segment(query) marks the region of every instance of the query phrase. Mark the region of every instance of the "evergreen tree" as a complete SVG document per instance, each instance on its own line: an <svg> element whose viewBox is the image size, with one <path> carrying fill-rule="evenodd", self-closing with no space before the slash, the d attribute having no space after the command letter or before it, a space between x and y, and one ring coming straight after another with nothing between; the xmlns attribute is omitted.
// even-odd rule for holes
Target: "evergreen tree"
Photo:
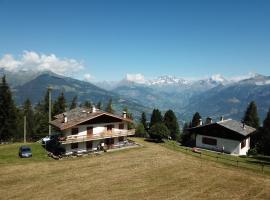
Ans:
<svg viewBox="0 0 270 200"><path fill-rule="evenodd" d="M188 128L191 128L191 122L187 123L187 121L184 125L182 135L181 133L180 140L181 144L187 146L195 146L195 137L194 133L193 136L188 130Z"/></svg>
<svg viewBox="0 0 270 200"><path fill-rule="evenodd" d="M47 135L48 135L49 129L48 125L49 118L48 111L49 110L45 111L45 105L43 101L43 103L39 102L35 107L34 112L34 124L35 124L33 132L34 132L33 137L32 135L32 140L38 140ZM46 94L45 97L46 99Z"/></svg>
<svg viewBox="0 0 270 200"><path fill-rule="evenodd" d="M107 105L105 110L106 112L114 114L114 112L112 104L112 99L110 99Z"/></svg>
<svg viewBox="0 0 270 200"><path fill-rule="evenodd" d="M66 111L66 101L64 95L64 94L62 91L60 95L57 99L54 104L53 109L53 116L64 112Z"/></svg>
<svg viewBox="0 0 270 200"><path fill-rule="evenodd" d="M100 100L97 105L97 109L101 109L100 110L102 109L102 104Z"/></svg>
<svg viewBox="0 0 270 200"><path fill-rule="evenodd" d="M170 135L173 140L179 140L180 135L180 131L178 122L177 118L172 110L168 110L165 114L164 116L164 120L163 120L165 125L166 125L169 130L170 134L169 132Z"/></svg>
<svg viewBox="0 0 270 200"><path fill-rule="evenodd" d="M200 125L201 117L199 113L197 112L193 115L192 122L191 123L192 127L196 127L196 126Z"/></svg>
<svg viewBox="0 0 270 200"><path fill-rule="evenodd" d="M35 123L34 130L34 135L32 136L32 140L38 140L47 135L48 135L49 129L49 123L48 125L49 119L49 90L48 88L44 96L43 100L36 105L34 111L34 125ZM52 114L54 114L53 109L52 107Z"/></svg>
<svg viewBox="0 0 270 200"><path fill-rule="evenodd" d="M156 123L152 126L151 127L149 131L149 136L153 139L159 141L159 142L163 140L161 139L167 139L169 135L169 131L167 127L162 123Z"/></svg>
<svg viewBox="0 0 270 200"><path fill-rule="evenodd" d="M84 107L89 108L93 107L92 106L91 102L89 101L85 101L84 103Z"/></svg>
<svg viewBox="0 0 270 200"><path fill-rule="evenodd" d="M70 108L70 110L76 108L77 106L77 96L74 96L71 103Z"/></svg>
<svg viewBox="0 0 270 200"><path fill-rule="evenodd" d="M2 77L2 81L0 84L0 141L8 141L13 139L16 135L18 130L17 123L17 117L16 112L17 110L13 100L11 91L10 90L9 86L6 81L6 77L4 76Z"/></svg>
<svg viewBox="0 0 270 200"><path fill-rule="evenodd" d="M257 129L259 128L260 124L258 115L257 108L255 101L252 101L247 108L247 109L245 113L245 115L243 119L243 122L248 125Z"/></svg>
<svg viewBox="0 0 270 200"><path fill-rule="evenodd" d="M269 155L270 155L270 108L265 119L263 123L262 133L262 137L260 141L260 142L262 145L262 150L264 154Z"/></svg>
<svg viewBox="0 0 270 200"><path fill-rule="evenodd" d="M145 131L146 130L148 129L146 116L145 112L142 112L140 122L144 127Z"/></svg>
<svg viewBox="0 0 270 200"><path fill-rule="evenodd" d="M34 119L34 113L31 102L28 98L24 103L23 108L23 115L26 116L26 128L27 138L30 139L34 138L34 126L35 128Z"/></svg>
<svg viewBox="0 0 270 200"><path fill-rule="evenodd" d="M148 135L145 129L143 124L141 123L139 123L136 127L135 136L138 137L144 137L144 138L148 137Z"/></svg>
<svg viewBox="0 0 270 200"><path fill-rule="evenodd" d="M161 112L157 109L154 109L151 116L150 125L150 129L154 124L158 123L162 123L163 120Z"/></svg>

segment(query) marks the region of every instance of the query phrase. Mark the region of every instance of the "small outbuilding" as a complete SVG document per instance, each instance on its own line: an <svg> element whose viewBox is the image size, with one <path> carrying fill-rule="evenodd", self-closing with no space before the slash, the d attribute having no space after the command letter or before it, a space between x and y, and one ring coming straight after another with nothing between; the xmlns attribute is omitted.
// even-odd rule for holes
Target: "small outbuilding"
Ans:
<svg viewBox="0 0 270 200"><path fill-rule="evenodd" d="M256 131L256 129L245 124L231 119L224 120L222 119L221 121L212 123L212 121L204 125L200 125L189 129L190 133L195 134L196 138L196 147L216 151L223 152L236 155L246 155L250 147L250 135Z"/></svg>

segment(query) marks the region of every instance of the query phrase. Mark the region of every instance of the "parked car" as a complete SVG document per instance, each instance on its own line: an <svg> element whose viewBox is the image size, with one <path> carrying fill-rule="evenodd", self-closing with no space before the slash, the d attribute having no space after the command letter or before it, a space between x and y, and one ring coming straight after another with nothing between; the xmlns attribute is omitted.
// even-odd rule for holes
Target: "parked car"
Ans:
<svg viewBox="0 0 270 200"><path fill-rule="evenodd" d="M32 157L32 152L30 147L26 146L21 146L19 149L19 157L23 158L27 158Z"/></svg>

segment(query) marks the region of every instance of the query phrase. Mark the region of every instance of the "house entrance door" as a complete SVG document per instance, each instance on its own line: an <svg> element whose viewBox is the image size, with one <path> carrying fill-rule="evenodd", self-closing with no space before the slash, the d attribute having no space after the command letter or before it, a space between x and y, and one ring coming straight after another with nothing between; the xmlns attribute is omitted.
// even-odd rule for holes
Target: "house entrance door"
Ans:
<svg viewBox="0 0 270 200"><path fill-rule="evenodd" d="M87 135L88 137L92 137L93 135L93 127L87 127Z"/></svg>

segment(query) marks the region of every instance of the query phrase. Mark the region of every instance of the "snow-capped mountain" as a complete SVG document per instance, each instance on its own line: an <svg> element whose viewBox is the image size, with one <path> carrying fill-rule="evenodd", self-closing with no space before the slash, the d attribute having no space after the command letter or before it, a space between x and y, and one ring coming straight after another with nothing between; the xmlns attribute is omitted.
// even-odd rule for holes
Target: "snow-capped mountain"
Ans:
<svg viewBox="0 0 270 200"><path fill-rule="evenodd" d="M190 81L186 80L182 78L180 78L173 76L167 75L163 75L165 76L161 76L156 78L152 80L150 80L146 83L149 85L186 85L190 84Z"/></svg>

